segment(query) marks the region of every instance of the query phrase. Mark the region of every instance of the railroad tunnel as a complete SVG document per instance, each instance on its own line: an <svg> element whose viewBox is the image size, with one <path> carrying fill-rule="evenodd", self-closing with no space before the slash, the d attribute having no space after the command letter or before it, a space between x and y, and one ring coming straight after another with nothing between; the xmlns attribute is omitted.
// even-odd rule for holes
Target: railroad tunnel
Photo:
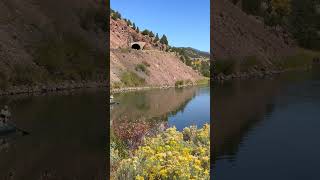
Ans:
<svg viewBox="0 0 320 180"><path fill-rule="evenodd" d="M145 45L147 44L145 42L137 41L139 42L134 42L130 44L130 47L133 49L139 50L143 50Z"/></svg>
<svg viewBox="0 0 320 180"><path fill-rule="evenodd" d="M139 44L132 44L131 48L133 49L140 50L141 48Z"/></svg>

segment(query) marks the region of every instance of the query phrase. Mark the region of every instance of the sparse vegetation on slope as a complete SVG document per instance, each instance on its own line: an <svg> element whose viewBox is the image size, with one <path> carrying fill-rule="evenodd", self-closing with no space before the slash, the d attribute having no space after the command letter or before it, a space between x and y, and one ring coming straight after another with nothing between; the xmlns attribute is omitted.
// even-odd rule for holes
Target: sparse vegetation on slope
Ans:
<svg viewBox="0 0 320 180"><path fill-rule="evenodd" d="M84 80L97 81L106 80L106 57L105 44L107 39L106 34L109 24L105 19L109 17L107 8L88 0L81 0L76 3L69 1L58 0L54 3L48 0L38 1L36 6L28 0L22 6L20 2L10 1L5 1L0 3L0 12L2 12L14 20L4 24L0 21L0 25L6 25L0 32L0 69L1 73L0 82L1 90L14 86L19 89L19 87L51 84L54 85L63 82L75 81L80 83ZM18 12L22 12L26 15L17 15Z"/></svg>
<svg viewBox="0 0 320 180"><path fill-rule="evenodd" d="M320 0L307 0L303 1L299 0L243 0L242 3L243 10L247 13L262 17L264 23L268 25L273 27L280 26L284 29L292 34L294 38L298 42L300 46L304 48L311 49L320 50L320 34L318 33L320 30L319 22L320 14L319 8L320 4Z"/></svg>
<svg viewBox="0 0 320 180"><path fill-rule="evenodd" d="M210 54L205 52L200 51L192 48L176 47L170 47L170 51L173 52L177 53L180 58L180 60L186 64L186 65L191 67L199 72L204 76L206 77L210 77Z"/></svg>

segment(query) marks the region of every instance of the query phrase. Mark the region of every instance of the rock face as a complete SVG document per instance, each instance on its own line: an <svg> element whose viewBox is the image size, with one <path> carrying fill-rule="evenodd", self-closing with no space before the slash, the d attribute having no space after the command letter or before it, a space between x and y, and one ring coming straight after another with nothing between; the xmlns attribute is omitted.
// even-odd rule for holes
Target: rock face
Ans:
<svg viewBox="0 0 320 180"><path fill-rule="evenodd" d="M123 20L115 20L111 18L110 19L110 48L112 49L125 48L131 48L131 43L138 42L145 42L145 44L144 49L155 50L165 50L166 46L158 42L153 42L154 38L149 37L149 36L139 33L131 27L127 25L127 23Z"/></svg>
<svg viewBox="0 0 320 180"><path fill-rule="evenodd" d="M211 50L214 58L234 57L240 59L249 56L256 56L266 65L270 64L270 61L276 57L289 55L295 52L296 46L293 40L284 32L280 30L274 30L271 28L264 25L264 23L254 17L250 16L245 13L238 7L234 5L228 0L213 0L211 6Z"/></svg>

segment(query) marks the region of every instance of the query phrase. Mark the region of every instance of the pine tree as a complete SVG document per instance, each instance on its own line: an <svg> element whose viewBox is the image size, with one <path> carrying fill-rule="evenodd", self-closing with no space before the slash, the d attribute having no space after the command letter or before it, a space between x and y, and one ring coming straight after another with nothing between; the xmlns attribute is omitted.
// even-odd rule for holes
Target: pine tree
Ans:
<svg viewBox="0 0 320 180"><path fill-rule="evenodd" d="M138 26L136 29L136 33L137 31L139 34L140 31Z"/></svg>
<svg viewBox="0 0 320 180"><path fill-rule="evenodd" d="M154 37L154 34L151 30L149 33L149 37Z"/></svg>
<svg viewBox="0 0 320 180"><path fill-rule="evenodd" d="M132 24L132 23L129 19L127 23L128 23L128 26L131 26Z"/></svg>
<svg viewBox="0 0 320 180"><path fill-rule="evenodd" d="M150 31L146 29L143 31L142 30L142 34L145 35L149 35Z"/></svg>
<svg viewBox="0 0 320 180"><path fill-rule="evenodd" d="M133 25L133 29L136 30L136 26L134 22Z"/></svg>
<svg viewBox="0 0 320 180"><path fill-rule="evenodd" d="M167 45L168 45L168 41L166 35L163 35L160 40L160 43Z"/></svg>
<svg viewBox="0 0 320 180"><path fill-rule="evenodd" d="M154 38L154 42L158 42L159 40L159 36L157 32L155 39Z"/></svg>

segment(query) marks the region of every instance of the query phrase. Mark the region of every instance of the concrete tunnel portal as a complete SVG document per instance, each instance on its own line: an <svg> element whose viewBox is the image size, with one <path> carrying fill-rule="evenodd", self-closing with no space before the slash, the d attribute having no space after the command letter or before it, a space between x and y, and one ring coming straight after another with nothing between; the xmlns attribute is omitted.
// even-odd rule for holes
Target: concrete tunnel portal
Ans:
<svg viewBox="0 0 320 180"><path fill-rule="evenodd" d="M139 44L134 44L130 47L133 49L140 50L141 48Z"/></svg>
<svg viewBox="0 0 320 180"><path fill-rule="evenodd" d="M144 42L134 42L130 44L130 47L133 49L140 50L144 49L144 47L146 43Z"/></svg>

